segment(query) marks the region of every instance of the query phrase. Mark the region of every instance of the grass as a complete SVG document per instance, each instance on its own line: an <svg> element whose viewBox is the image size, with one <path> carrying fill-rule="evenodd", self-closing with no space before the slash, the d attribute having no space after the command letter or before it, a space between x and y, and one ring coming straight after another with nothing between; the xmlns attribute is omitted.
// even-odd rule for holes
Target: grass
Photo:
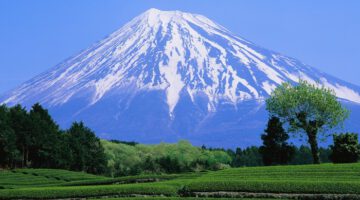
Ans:
<svg viewBox="0 0 360 200"><path fill-rule="evenodd" d="M37 175L46 177L53 178L60 180L63 180L68 182L73 181L77 181L102 180L106 180L110 178L106 178L108 177L94 175L82 172L75 172L66 170L58 169L18 169L14 171L16 172L25 173L34 175L37 174Z"/></svg>
<svg viewBox="0 0 360 200"><path fill-rule="evenodd" d="M125 195L130 195L134 194L141 195L155 195L176 196L177 192L176 188L170 186L160 185L131 184L126 185L117 185L95 186L85 186L63 187L55 187L33 188L9 189L4 190L0 190L0 199L44 199L67 198L95 197L100 196Z"/></svg>
<svg viewBox="0 0 360 200"><path fill-rule="evenodd" d="M252 167L237 168L201 173L174 174L172 175L144 175L113 178L115 179L75 172L70 172L65 170L31 169L1 172L0 177L0 186L11 187L16 189L0 189L0 199L42 199L96 197L105 196L109 197L114 196L132 196L136 195L157 196L167 196L165 197L145 197L151 199L187 199L192 200L192 198L178 197L184 195L188 195L193 196L198 195L202 196L211 193L231 193L235 192L261 194L261 193L272 194L287 194L352 195L360 198L360 163L354 164L333 164L290 166ZM127 198L123 197L118 199L130 199L135 200L144 198ZM199 198L203 200L213 198Z"/></svg>
<svg viewBox="0 0 360 200"><path fill-rule="evenodd" d="M49 169L17 169L15 170L0 170L0 188L18 188L33 187L52 186L64 184L73 182L81 180L84 181L104 180L108 180L109 178L101 176L97 176L80 172L74 172L65 170Z"/></svg>
<svg viewBox="0 0 360 200"><path fill-rule="evenodd" d="M176 174L166 174L162 175L145 175L129 176L107 179L84 180L68 182L60 185L62 186L77 186L96 185L100 185L121 184L135 183L148 182L156 182L160 181L169 180L181 177L184 175Z"/></svg>
<svg viewBox="0 0 360 200"><path fill-rule="evenodd" d="M273 200L269 198L264 199L256 198L257 199L251 198L252 199L248 198L207 198L197 197L199 198L191 197L145 197L147 198L141 197L124 197L120 198L110 198L105 200L140 200L146 199L151 200L215 200L213 199L220 200ZM96 199L99 200L103 200L105 199Z"/></svg>
<svg viewBox="0 0 360 200"><path fill-rule="evenodd" d="M360 194L360 163L355 164L340 164L336 165L332 164L313 165L291 166L256 167L228 169L216 172L211 172L195 179L190 183L186 185L190 191L197 192L228 191L253 192L288 193L306 193L349 194Z"/></svg>
<svg viewBox="0 0 360 200"><path fill-rule="evenodd" d="M342 183L327 181L329 182L321 181L314 182L310 181L270 181L259 180L255 181L199 181L191 183L187 186L190 192L212 192L217 191L240 192L250 192L257 193L255 192L268 193L286 193L319 194L360 194L360 182L342 182Z"/></svg>

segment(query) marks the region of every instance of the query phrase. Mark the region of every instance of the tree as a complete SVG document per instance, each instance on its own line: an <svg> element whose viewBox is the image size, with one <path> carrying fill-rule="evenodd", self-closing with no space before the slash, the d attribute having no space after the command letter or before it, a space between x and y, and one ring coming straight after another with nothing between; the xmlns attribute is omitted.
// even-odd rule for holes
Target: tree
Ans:
<svg viewBox="0 0 360 200"><path fill-rule="evenodd" d="M0 167L4 167L5 168L10 167L14 167L16 159L17 159L19 153L16 147L16 136L13 130L10 126L9 121L9 110L5 105L1 105L3 106L0 106Z"/></svg>
<svg viewBox="0 0 360 200"><path fill-rule="evenodd" d="M66 138L68 147L71 149L71 156L72 160L70 162L70 169L78 171L83 171L91 173L99 174L105 172L106 162L106 156L102 145L99 138L97 138L95 134L87 127L81 122L80 123L74 122L66 134L68 135Z"/></svg>
<svg viewBox="0 0 360 200"><path fill-rule="evenodd" d="M344 133L346 134L333 135L333 137L334 145L331 145L330 147L332 151L330 158L334 163L348 163L357 162L359 158L360 154L360 147L358 143L358 135L354 133Z"/></svg>
<svg viewBox="0 0 360 200"><path fill-rule="evenodd" d="M252 146L248 147L243 150L241 148L237 148L235 154L236 154L235 157L232 162L232 166L234 167L253 166L262 166L263 164L262 157L259 151L259 148L255 146Z"/></svg>
<svg viewBox="0 0 360 200"><path fill-rule="evenodd" d="M177 157L171 158L173 157L167 156L163 157L158 158L156 162L159 163L160 167L166 172L164 173L179 173L184 171L184 170L181 165Z"/></svg>
<svg viewBox="0 0 360 200"><path fill-rule="evenodd" d="M269 98L266 101L266 108L271 115L278 117L285 123L289 124L289 132L305 132L307 136L311 149L313 159L313 163L318 164L320 161L318 147L318 133L325 133L327 130L335 127L342 123L348 116L348 112L337 99L332 90L310 84L304 81L300 81L298 85L292 87L289 83L285 83L276 88Z"/></svg>
<svg viewBox="0 0 360 200"><path fill-rule="evenodd" d="M19 150L21 154L21 167L26 167L30 165L29 154L31 145L33 144L34 139L31 130L31 121L27 112L25 108L24 109L21 105L17 105L15 106L10 108L9 113L9 124L11 128L14 132L16 136L16 145Z"/></svg>
<svg viewBox="0 0 360 200"><path fill-rule="evenodd" d="M44 109L40 104L37 103L32 106L29 115L31 122L31 130L33 137L33 141L30 150L30 159L32 162L32 167L48 167L52 168L57 166L60 143L60 131L59 127L48 113L48 110Z"/></svg>
<svg viewBox="0 0 360 200"><path fill-rule="evenodd" d="M57 162L56 166L57 168L66 169L68 170L71 169L71 166L74 160L73 155L73 151L70 146L71 142L71 138L69 134L66 133L66 131L60 131L59 142L58 140L58 145L57 150L58 148L57 157Z"/></svg>
<svg viewBox="0 0 360 200"><path fill-rule="evenodd" d="M312 158L311 149L307 146L302 145L299 147L295 147L295 150L294 157L290 163L292 165L296 165L311 164L313 162Z"/></svg>
<svg viewBox="0 0 360 200"><path fill-rule="evenodd" d="M328 148L320 147L319 149L320 159L322 163L329 163L331 162L330 158L331 152L332 154L331 148L327 147Z"/></svg>
<svg viewBox="0 0 360 200"><path fill-rule="evenodd" d="M285 164L289 163L293 156L295 152L294 146L290 145L286 142L289 138L289 135L285 131L279 118L275 117L271 117L268 122L267 129L265 130L266 134L262 134L263 146L261 146L259 150L262 155L264 165Z"/></svg>

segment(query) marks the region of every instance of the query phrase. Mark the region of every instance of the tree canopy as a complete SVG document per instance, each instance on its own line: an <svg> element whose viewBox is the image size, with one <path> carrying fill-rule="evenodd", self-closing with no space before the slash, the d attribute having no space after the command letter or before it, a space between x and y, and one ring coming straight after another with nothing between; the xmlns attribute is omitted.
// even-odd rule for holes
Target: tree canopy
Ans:
<svg viewBox="0 0 360 200"><path fill-rule="evenodd" d="M266 108L271 115L279 117L284 122L288 124L289 131L297 133L298 132L305 132L308 137L308 141L311 147L314 161L314 163L319 163L318 145L317 141L318 137L318 133L326 133L326 131L339 125L348 117L349 111L342 106L332 90L328 89L323 86L319 87L318 85L312 84L301 80L298 85L293 86L288 83L284 83L275 89L271 96L266 101Z"/></svg>

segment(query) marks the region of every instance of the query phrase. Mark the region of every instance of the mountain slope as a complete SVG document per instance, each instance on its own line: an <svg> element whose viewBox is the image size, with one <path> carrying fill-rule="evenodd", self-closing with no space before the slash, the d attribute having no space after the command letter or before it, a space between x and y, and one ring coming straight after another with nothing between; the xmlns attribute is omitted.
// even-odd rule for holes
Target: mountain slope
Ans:
<svg viewBox="0 0 360 200"><path fill-rule="evenodd" d="M134 19L108 37L84 51L25 83L1 97L0 101L10 105L21 103L28 106L36 102L40 102L49 108L61 125L66 126L73 120L83 120L103 137L137 140L143 142L174 141L180 138L190 139L197 143L211 144L222 139L227 135L231 137L248 135L262 130L266 116L263 106L265 98L282 82L296 83L301 79L314 83L320 83L334 90L339 98L355 104L360 103L360 88L330 76L302 63L297 60L260 47L242 38L235 36L226 29L203 16L177 11L163 11L151 9ZM255 143L253 138L247 142L239 141L244 144Z"/></svg>

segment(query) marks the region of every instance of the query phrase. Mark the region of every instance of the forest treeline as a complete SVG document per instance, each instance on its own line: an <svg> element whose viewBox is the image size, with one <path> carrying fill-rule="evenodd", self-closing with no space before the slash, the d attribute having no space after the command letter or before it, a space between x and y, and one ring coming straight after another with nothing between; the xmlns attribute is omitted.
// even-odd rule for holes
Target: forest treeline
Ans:
<svg viewBox="0 0 360 200"><path fill-rule="evenodd" d="M188 171L218 169L228 166L231 162L231 158L225 151L211 151L192 146L189 142L181 141L176 144L142 145L134 142L106 141L102 141L96 136L94 132L87 127L81 122L74 122L69 129L65 130L60 129L47 110L37 103L33 105L29 111L20 105L9 107L5 105L0 106L0 168L57 168L113 176L147 173L176 173Z"/></svg>
<svg viewBox="0 0 360 200"><path fill-rule="evenodd" d="M106 157L99 138L96 137L94 133L81 122L74 122L68 130L61 130L49 114L47 110L43 108L40 104L34 104L28 112L21 104L10 108L4 105L0 106L0 166L4 168L21 168L25 167L36 168L58 168L79 171L84 171L97 174L104 173L106 169Z"/></svg>
<svg viewBox="0 0 360 200"><path fill-rule="evenodd" d="M174 144L162 143L155 145L146 145L133 142L125 142L114 140L108 141L99 139L92 130L87 127L81 122L74 122L68 130L62 130L52 118L46 109L39 104L34 104L29 111L20 105L9 107L4 105L0 106L0 168L57 168L113 176L133 175L147 173L177 173L194 171L215 170L231 167L254 166L263 166L263 156L259 148L255 146L242 149L238 147L235 151L231 149L220 149L203 147L196 147L187 141L180 141ZM312 163L310 148L306 146L294 147L292 158L287 164L308 164ZM328 162L331 151L329 148L320 148L321 162Z"/></svg>

